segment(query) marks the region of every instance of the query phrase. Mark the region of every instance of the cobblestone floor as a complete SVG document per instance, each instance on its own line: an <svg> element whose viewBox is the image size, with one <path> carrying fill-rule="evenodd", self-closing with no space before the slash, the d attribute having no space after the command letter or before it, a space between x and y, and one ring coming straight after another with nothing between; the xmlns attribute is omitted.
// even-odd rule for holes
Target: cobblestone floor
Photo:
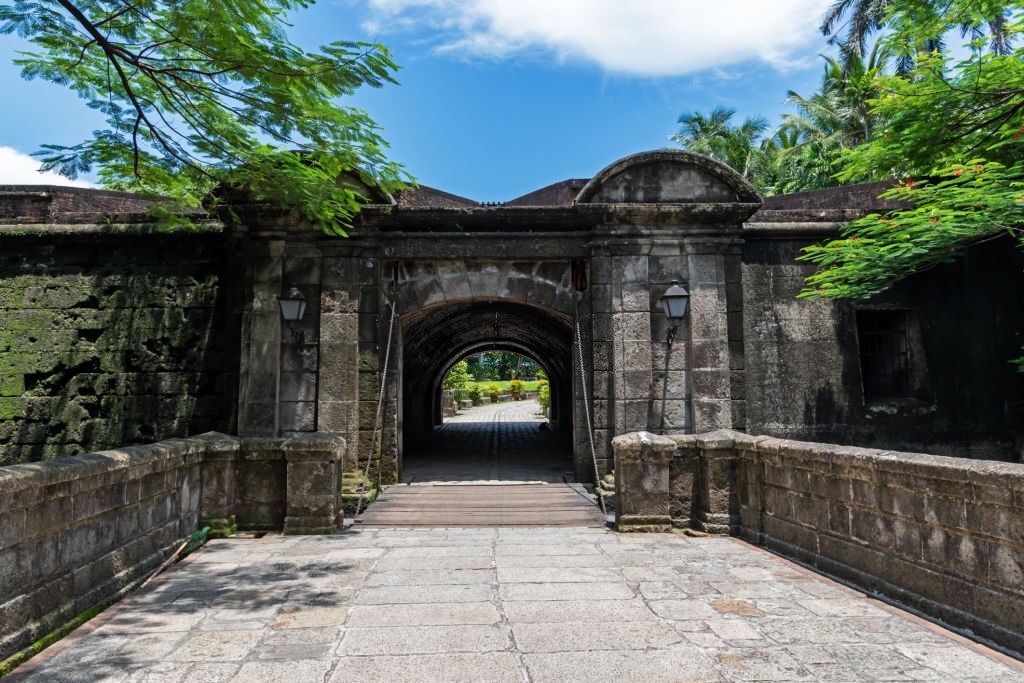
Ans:
<svg viewBox="0 0 1024 683"><path fill-rule="evenodd" d="M469 409L455 417L446 419L443 425L417 443L409 444L403 474L403 482L446 481L527 481L562 482L564 477L573 478L570 447L563 436L540 428L544 420L539 403L531 400L485 405Z"/></svg>
<svg viewBox="0 0 1024 683"><path fill-rule="evenodd" d="M359 530L326 537L270 537L216 541L127 601L26 665L14 680L57 681L309 681L347 683L354 681L740 681L763 680L830 681L1024 681L1023 669L1009 661L737 541L725 538L696 539L673 535L619 535L603 529L432 529L424 530Z"/></svg>

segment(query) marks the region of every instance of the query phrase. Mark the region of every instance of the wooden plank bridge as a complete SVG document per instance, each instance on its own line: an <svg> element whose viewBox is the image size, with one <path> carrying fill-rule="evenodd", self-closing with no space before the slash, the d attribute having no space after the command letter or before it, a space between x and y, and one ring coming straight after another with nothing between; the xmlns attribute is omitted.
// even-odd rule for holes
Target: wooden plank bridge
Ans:
<svg viewBox="0 0 1024 683"><path fill-rule="evenodd" d="M519 482L495 483L434 483L390 486L382 494L356 522L358 527L504 527L515 526L538 527L603 527L604 522L600 509L579 490L568 484Z"/></svg>

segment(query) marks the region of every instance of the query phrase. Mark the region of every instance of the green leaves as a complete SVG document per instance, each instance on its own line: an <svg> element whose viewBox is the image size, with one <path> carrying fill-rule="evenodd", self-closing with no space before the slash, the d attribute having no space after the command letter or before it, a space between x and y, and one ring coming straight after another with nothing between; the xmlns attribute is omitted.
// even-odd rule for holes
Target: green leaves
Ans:
<svg viewBox="0 0 1024 683"><path fill-rule="evenodd" d="M840 239L806 248L800 258L820 265L819 271L808 279L802 298L865 298L878 294L905 277L954 259L968 247L986 240L1003 239L1024 243L1024 48L1015 47L1024 31L1024 2L902 0L888 3L886 44L889 50L907 57L913 68L905 74L875 76L878 95L871 102L871 115L879 122L871 138L843 156L838 179L849 182L883 179L909 178L881 196L905 202L907 208L883 215L873 214L849 224ZM967 57L957 60L948 52L933 49L937 37L956 29L972 37ZM1017 362L1024 371L1024 358Z"/></svg>
<svg viewBox="0 0 1024 683"><path fill-rule="evenodd" d="M942 52L917 55L916 68L907 76L879 76L880 96L873 102L873 112L882 124L872 139L846 154L838 178L849 181L915 176L924 180L901 183L882 197L906 201L910 208L885 215L870 215L847 226L843 239L805 249L802 258L819 264L823 269L809 279L804 298L862 298L877 294L904 277L949 260L973 243L1006 235L1020 240L1024 219L1024 48L1007 55L976 52L957 62ZM928 3L906 2L893 15L893 41L925 45L925 39L917 34L917 25L906 21L907 12L924 18L921 31L936 30L936 21L944 21L947 28L965 20L965 12L975 12L959 1L951 4L949 16L925 13ZM1011 38L1022 33L1020 21L1004 27ZM970 15L976 23L985 20L986 7Z"/></svg>
<svg viewBox="0 0 1024 683"><path fill-rule="evenodd" d="M843 230L841 239L805 248L800 259L815 262L823 268L807 280L807 287L800 295L804 298L866 298L884 291L896 281L954 258L967 247L981 241L1005 236L1018 239L1024 238L1024 160L1010 166L978 159L948 167L928 181L900 183L881 197L909 202L913 207L885 215L871 214L850 224Z"/></svg>
<svg viewBox="0 0 1024 683"><path fill-rule="evenodd" d="M107 127L78 145L43 147L43 165L73 178L98 167L101 181L107 186L171 198L168 207L196 206L219 184L246 188L255 199L291 209L310 223L331 234L344 234L361 202L364 187L374 185L387 192L402 188L409 177L385 156L387 145L367 113L338 103L362 86L377 87L392 83L397 68L385 46L341 40L309 53L289 41L285 29L286 13L311 4L302 0L142 0L133 3L122 0L18 0L0 7L0 32L21 34L40 49L15 60L25 78L39 78L70 87L92 107L107 115ZM339 183L343 175L356 180Z"/></svg>

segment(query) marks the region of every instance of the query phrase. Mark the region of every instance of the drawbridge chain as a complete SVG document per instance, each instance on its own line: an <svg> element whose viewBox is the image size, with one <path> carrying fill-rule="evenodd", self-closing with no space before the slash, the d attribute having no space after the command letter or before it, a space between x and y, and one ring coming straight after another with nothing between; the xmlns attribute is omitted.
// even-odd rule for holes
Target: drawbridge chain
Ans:
<svg viewBox="0 0 1024 683"><path fill-rule="evenodd" d="M592 404L588 392L583 354L582 336L579 317L578 291L573 291L574 313L574 323L580 379L584 405L584 411L587 428L587 438L595 477L594 482L595 490L605 522L608 515L604 497L599 493L600 487L600 477L593 437L593 427L591 417Z"/></svg>
<svg viewBox="0 0 1024 683"><path fill-rule="evenodd" d="M386 383L391 353L392 339L397 307L397 296L394 296L390 306L391 310L386 346L384 362L380 378L380 383L371 439L370 449L367 457L363 480L359 484L359 494L354 518L358 518L362 511L371 467L375 454L377 454L379 462L382 458L382 435L377 439L385 396Z"/></svg>

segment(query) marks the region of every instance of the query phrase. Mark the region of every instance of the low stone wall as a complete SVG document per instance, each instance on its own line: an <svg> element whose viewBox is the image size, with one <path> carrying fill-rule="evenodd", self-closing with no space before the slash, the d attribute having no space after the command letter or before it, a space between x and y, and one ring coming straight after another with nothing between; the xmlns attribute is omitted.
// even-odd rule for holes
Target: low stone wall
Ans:
<svg viewBox="0 0 1024 683"><path fill-rule="evenodd" d="M1024 465L792 441L721 431L702 435L665 437L642 433L615 438L617 497L621 530L638 531L674 526L736 535L786 555L873 592L884 594L914 609L1018 652L1024 652Z"/></svg>
<svg viewBox="0 0 1024 683"><path fill-rule="evenodd" d="M450 390L442 390L441 394L442 416L444 418L454 417L457 410L457 406L454 397L454 391Z"/></svg>
<svg viewBox="0 0 1024 683"><path fill-rule="evenodd" d="M113 601L132 588L166 558L197 526L210 525L215 534L229 534L238 526L283 530L287 533L327 533L341 528L340 475L344 439L317 433L290 438L243 441L213 432L192 438L177 439L37 463L0 467L0 661L53 631L96 604ZM267 462L275 463L283 476L267 476Z"/></svg>

